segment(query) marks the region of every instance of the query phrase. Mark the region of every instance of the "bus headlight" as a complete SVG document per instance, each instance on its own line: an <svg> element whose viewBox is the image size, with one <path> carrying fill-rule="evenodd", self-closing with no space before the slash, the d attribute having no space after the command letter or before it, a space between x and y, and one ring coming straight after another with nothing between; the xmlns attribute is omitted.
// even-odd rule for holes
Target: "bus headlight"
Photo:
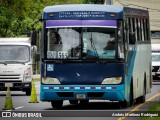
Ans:
<svg viewBox="0 0 160 120"><path fill-rule="evenodd" d="M122 77L114 77L110 78L105 78L102 82L101 84L117 84L121 83L122 79Z"/></svg>
<svg viewBox="0 0 160 120"><path fill-rule="evenodd" d="M31 68L27 68L29 69L25 70L24 75L24 80L27 81L31 81L32 80L31 75Z"/></svg>
<svg viewBox="0 0 160 120"><path fill-rule="evenodd" d="M61 84L59 80L56 78L48 78L50 77L46 78L48 77L43 77L42 79L42 83L45 84Z"/></svg>

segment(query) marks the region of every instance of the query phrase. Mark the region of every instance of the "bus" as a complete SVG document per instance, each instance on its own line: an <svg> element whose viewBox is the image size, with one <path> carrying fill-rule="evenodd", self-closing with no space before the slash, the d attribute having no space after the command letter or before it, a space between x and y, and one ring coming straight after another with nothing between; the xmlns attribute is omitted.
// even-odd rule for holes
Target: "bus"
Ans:
<svg viewBox="0 0 160 120"><path fill-rule="evenodd" d="M147 10L126 7L122 6L89 4L73 4L71 5L62 5L48 6L44 8L41 21L42 21L41 60L41 77L40 100L50 102L53 108L58 109L62 107L65 100L69 100L69 104L88 104L90 100L102 100L117 101L123 107L128 107L134 104L135 100L140 103L145 102L145 97L147 93L151 92L152 84L151 48L149 20L149 14ZM34 36L31 40L35 41Z"/></svg>

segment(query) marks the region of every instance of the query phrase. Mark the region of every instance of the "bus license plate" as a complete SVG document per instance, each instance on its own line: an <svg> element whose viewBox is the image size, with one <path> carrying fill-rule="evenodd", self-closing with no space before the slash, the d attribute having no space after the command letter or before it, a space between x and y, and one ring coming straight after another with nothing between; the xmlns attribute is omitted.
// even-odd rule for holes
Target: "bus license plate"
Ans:
<svg viewBox="0 0 160 120"><path fill-rule="evenodd" d="M76 98L79 99L85 99L86 97L86 95L84 94L76 94Z"/></svg>
<svg viewBox="0 0 160 120"><path fill-rule="evenodd" d="M13 87L13 83L5 83L5 87Z"/></svg>

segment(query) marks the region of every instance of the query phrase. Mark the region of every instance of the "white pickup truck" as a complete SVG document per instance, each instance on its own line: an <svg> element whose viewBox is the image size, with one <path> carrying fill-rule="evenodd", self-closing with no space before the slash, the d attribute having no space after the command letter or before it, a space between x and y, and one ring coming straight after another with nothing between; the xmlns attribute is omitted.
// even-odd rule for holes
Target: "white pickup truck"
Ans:
<svg viewBox="0 0 160 120"><path fill-rule="evenodd" d="M31 45L30 38L0 38L0 91L4 91L6 90L6 86L10 86L10 89L14 91L21 91L26 92L26 95L30 95L31 94L32 70L32 49L33 47Z"/></svg>

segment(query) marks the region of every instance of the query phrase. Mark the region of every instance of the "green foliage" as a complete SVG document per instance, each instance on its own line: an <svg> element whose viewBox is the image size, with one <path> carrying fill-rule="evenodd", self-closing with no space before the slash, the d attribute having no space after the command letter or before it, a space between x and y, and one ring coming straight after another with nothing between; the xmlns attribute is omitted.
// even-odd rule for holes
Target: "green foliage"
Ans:
<svg viewBox="0 0 160 120"><path fill-rule="evenodd" d="M87 4L85 3L90 4L104 4L105 0L84 0L83 3L84 3Z"/></svg>
<svg viewBox="0 0 160 120"><path fill-rule="evenodd" d="M160 101L159 101L157 102L156 102L152 104L150 104L151 106L148 110L147 109L148 113L153 112L152 114L157 114L155 113L159 114L160 108ZM159 115L158 117L151 117L147 116L149 117L142 117L138 120L160 120L160 119Z"/></svg>
<svg viewBox="0 0 160 120"><path fill-rule="evenodd" d="M28 15L28 11L32 10L31 9L30 4L30 0L1 0L0 3L0 15L1 13L0 20L0 37L8 37L18 35L18 32L21 30L16 28L19 28L20 27L25 17L26 16ZM11 31L15 29L16 29L18 30L13 31Z"/></svg>
<svg viewBox="0 0 160 120"><path fill-rule="evenodd" d="M104 0L0 0L0 37L15 37L27 35L32 29L32 24L40 18L41 18L42 12L45 6L57 5L64 4L103 4L104 2ZM40 23L36 25L36 29L40 29L41 27L41 23Z"/></svg>

